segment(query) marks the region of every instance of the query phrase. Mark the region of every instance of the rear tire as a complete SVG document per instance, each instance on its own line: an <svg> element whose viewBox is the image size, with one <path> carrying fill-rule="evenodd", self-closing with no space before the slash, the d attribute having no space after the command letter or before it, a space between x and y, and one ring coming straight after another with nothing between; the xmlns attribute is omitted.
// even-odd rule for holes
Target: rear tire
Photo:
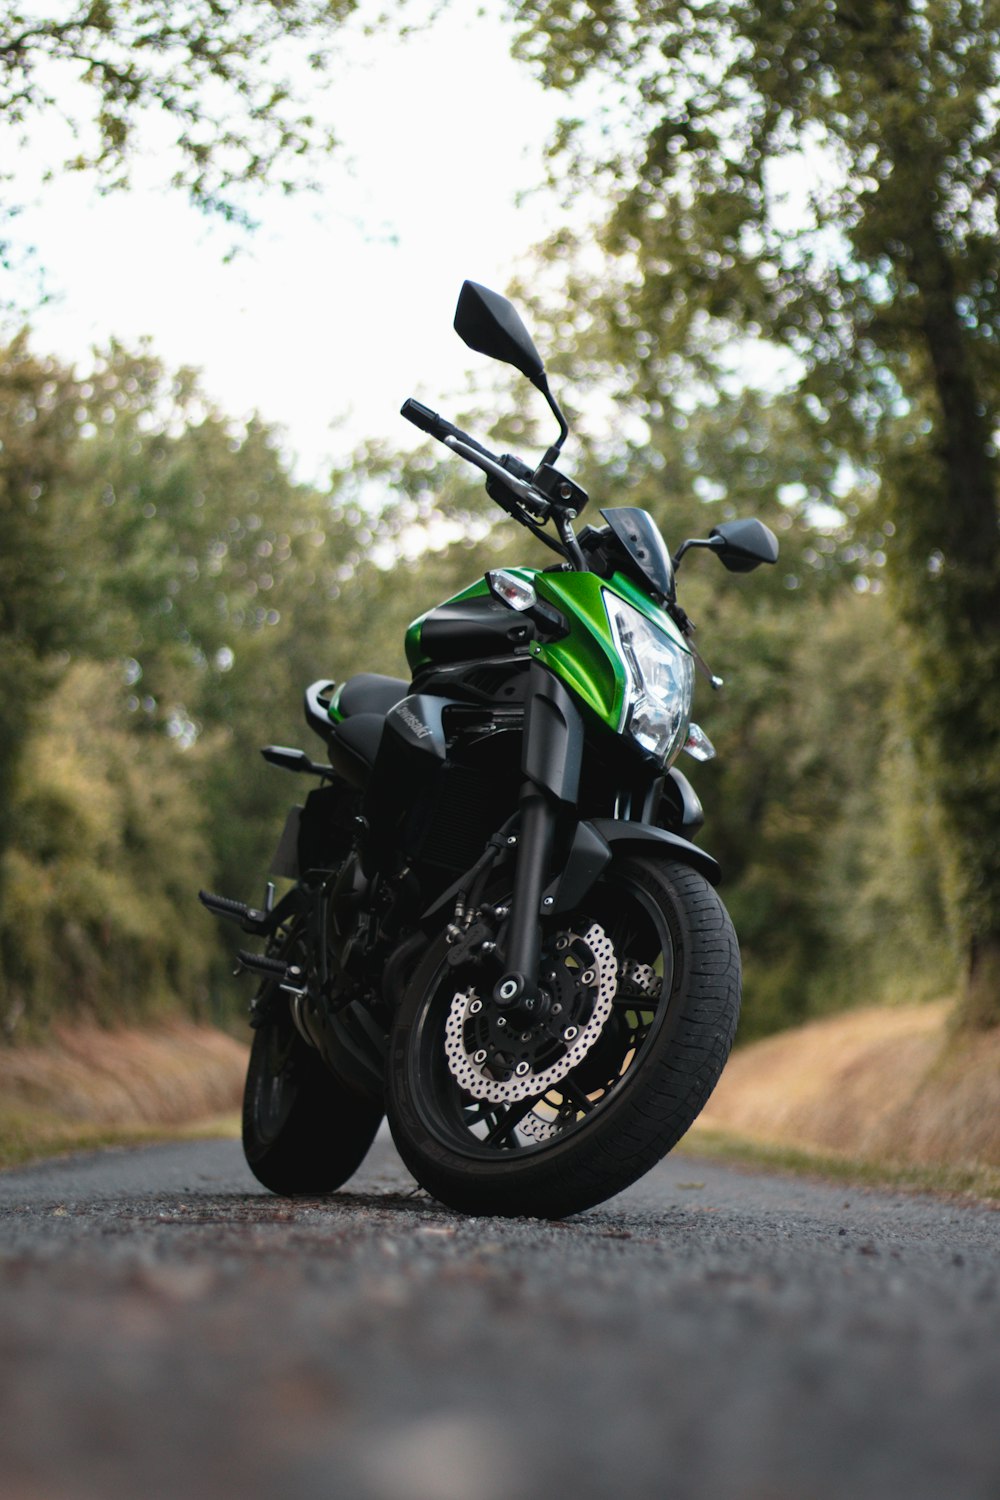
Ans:
<svg viewBox="0 0 1000 1500"><path fill-rule="evenodd" d="M286 1023L268 1022L255 1031L243 1100L242 1136L245 1158L256 1179L273 1192L283 1196L322 1195L334 1192L354 1174L369 1150L383 1116L381 1110L344 1089L295 1030L289 1017Z"/></svg>
<svg viewBox="0 0 1000 1500"><path fill-rule="evenodd" d="M548 937L552 949L566 953L584 932L598 932L614 980L611 1010L585 1055L552 1082L560 1067L543 1066L552 1054L539 1051L539 1093L515 1081L516 1101L498 1100L480 1051L463 1056L455 1019L465 995L474 994L475 1025L480 1025L494 982L481 967L466 975L448 966L444 937L431 945L406 992L390 1040L387 1115L399 1153L421 1186L445 1204L472 1214L562 1217L600 1203L636 1181L676 1144L706 1103L729 1055L738 1019L741 986L738 944L728 914L712 887L689 866L648 857L618 858L589 894L583 910L560 920Z"/></svg>
<svg viewBox="0 0 1000 1500"><path fill-rule="evenodd" d="M266 988L257 1002L265 1017L254 1033L243 1098L242 1139L247 1164L260 1183L280 1196L322 1195L334 1192L354 1174L368 1152L384 1115L380 1107L345 1088L330 1072L315 1049L306 1042L294 1026L284 995ZM290 958L301 941L295 930L273 952Z"/></svg>

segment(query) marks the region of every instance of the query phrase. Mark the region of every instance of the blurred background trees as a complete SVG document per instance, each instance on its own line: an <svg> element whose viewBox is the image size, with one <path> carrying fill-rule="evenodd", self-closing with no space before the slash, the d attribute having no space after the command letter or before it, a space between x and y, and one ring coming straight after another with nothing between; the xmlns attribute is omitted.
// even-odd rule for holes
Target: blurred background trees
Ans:
<svg viewBox="0 0 1000 1500"><path fill-rule="evenodd" d="M522 28L518 46L547 85L575 95L588 88L586 111L567 122L553 148L553 175L594 184L602 203L597 241L608 261L583 302L591 329L613 330L612 358L634 403L653 414L674 405L685 374L723 389L741 350L744 378L759 384L766 344L784 350L785 401L813 425L812 445L838 455L844 473L867 473L871 481L870 522L880 527L907 686L902 708L921 770L938 810L963 958L964 1019L973 1024L1000 1024L1000 556L996 436L1000 411L1000 122L1000 7L995 0L831 0L577 5L573 0L513 0ZM575 248L568 234L549 247L563 261ZM592 262L589 231L581 262Z"/></svg>
<svg viewBox="0 0 1000 1500"><path fill-rule="evenodd" d="M82 1009L106 1017L180 1006L219 1019L238 1002L224 938L195 904L201 884L256 899L287 806L301 788L258 758L260 744L304 742L300 700L307 681L363 669L405 674L401 640L409 620L498 561L541 561L536 544L493 513L465 472L433 453L364 452L322 491L293 482L264 423L233 424L206 402L190 372L167 373L151 355L112 348L83 376L35 358L21 339L0 358L0 546L5 571L0 712L13 731L4 737L0 952L7 1029ZM899 630L880 588L881 561L841 517L818 529L812 506L829 460L805 441L811 429L783 404L744 392L653 426L648 441L587 453L580 473L598 503L643 504L655 514L672 546L728 514L756 512L781 535L780 567L735 579L696 553L686 560L682 587L706 657L728 685L717 697L702 688L696 712L721 751L717 763L688 769L710 812L709 844L722 860L747 967L746 1035L758 1034L838 1005L940 994L951 981L955 957L944 900L934 809L898 714Z"/></svg>
<svg viewBox="0 0 1000 1500"><path fill-rule="evenodd" d="M779 568L736 580L693 553L684 563L683 596L726 691L695 705L720 759L688 770L710 812L706 842L720 857L747 968L746 1036L788 1024L829 1007L960 991L966 1022L1000 1021L1000 544L997 527L1000 128L996 109L1000 0L893 0L868 8L839 1L579 6L574 0L511 0L524 59L577 110L552 145L552 177L567 196L566 228L538 252L537 275L520 292L560 392L582 415L568 460L598 503L646 505L673 546L729 515L758 513L781 537ZM165 370L151 353L109 346L82 372L45 357L20 335L0 355L0 1019L11 1034L81 1006L103 1016L178 1005L219 1016L231 994L224 941L193 903L200 884L259 899L256 887L296 785L258 760L261 743L302 741L300 694L308 680L364 669L403 674L402 635L409 620L496 561L532 561L532 546L487 506L453 460L368 448L320 488L296 482L266 422L234 422L205 399L192 372ZM61 48L90 56L78 125L89 143L72 164L119 184L153 117L177 127L174 181L197 201L237 219L256 180L301 182L294 168L330 142L290 96L257 96L263 54L333 35L354 4L191 6L175 21L156 7L81 6L59 24L18 18L0 52L0 124L30 135ZM216 108L240 100L222 156L207 151ZM508 416L499 440L527 454L547 438ZM175 92L163 65L188 48L192 95Z"/></svg>
<svg viewBox="0 0 1000 1500"><path fill-rule="evenodd" d="M282 0L280 6L256 0L191 0L181 8L147 0L125 5L112 0L71 0L54 16L16 2L4 5L0 38L0 137L11 154L45 132L52 146L49 172L85 171L105 190L127 187L137 152L160 156L165 184L182 192L199 208L246 225L253 189L268 181L290 192L309 184L309 167L336 144L333 129L302 96L303 68L316 86L326 81L340 26L358 9L358 0Z"/></svg>

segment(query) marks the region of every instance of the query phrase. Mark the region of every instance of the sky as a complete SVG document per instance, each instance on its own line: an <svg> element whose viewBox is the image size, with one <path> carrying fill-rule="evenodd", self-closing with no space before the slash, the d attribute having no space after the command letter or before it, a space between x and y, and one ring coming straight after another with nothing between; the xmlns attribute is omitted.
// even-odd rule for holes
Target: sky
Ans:
<svg viewBox="0 0 1000 1500"><path fill-rule="evenodd" d="M457 294L465 277L504 290L536 242L559 223L550 195L535 193L518 206L518 194L543 182L543 151L560 104L509 57L510 33L496 14L480 16L453 4L430 30L393 46L382 37L354 38L329 100L344 148L321 166L322 191L292 199L263 195L253 209L261 223L231 262L224 260L233 236L157 183L155 162L138 162L133 189L101 198L83 176L66 175L41 188L40 158L22 157L11 197L25 205L15 224L19 241L33 246L52 300L30 314L33 348L85 367L91 350L116 338L132 348L144 337L166 365L201 369L204 388L226 413L239 419L254 411L285 431L285 450L300 478L322 482L331 462L344 458L359 441L378 436L404 446L420 438L397 414L410 393L445 411L456 408L480 357L465 349L451 328ZM32 284L22 279L13 290L30 303Z"/></svg>

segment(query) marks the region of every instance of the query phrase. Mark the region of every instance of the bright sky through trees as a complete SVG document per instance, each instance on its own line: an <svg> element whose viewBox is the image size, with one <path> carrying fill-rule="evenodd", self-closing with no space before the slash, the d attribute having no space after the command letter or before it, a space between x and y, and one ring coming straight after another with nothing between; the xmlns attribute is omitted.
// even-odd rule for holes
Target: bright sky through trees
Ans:
<svg viewBox="0 0 1000 1500"><path fill-rule="evenodd" d="M35 348L77 361L113 336L132 345L145 335L167 364L202 368L207 392L232 414L253 410L287 429L288 450L304 477L321 478L327 456L342 456L364 437L384 435L407 444L410 431L397 414L402 399L420 388L434 402L462 389L470 359L450 328L455 299L464 276L503 287L547 226L544 201L537 197L517 208L515 195L540 183L542 150L559 109L509 54L510 35L496 16L474 16L453 7L428 31L395 43L348 26L343 50L347 63L327 99L343 149L320 166L321 192L290 198L264 193L255 207L260 226L228 265L223 261L235 231L208 220L158 184L156 160L136 160L133 190L99 199L89 177L64 176L41 187L48 142L21 160L6 200L26 205L8 232L37 251L36 267L53 299L30 316ZM35 285L23 274L6 277L23 304L31 302Z"/></svg>

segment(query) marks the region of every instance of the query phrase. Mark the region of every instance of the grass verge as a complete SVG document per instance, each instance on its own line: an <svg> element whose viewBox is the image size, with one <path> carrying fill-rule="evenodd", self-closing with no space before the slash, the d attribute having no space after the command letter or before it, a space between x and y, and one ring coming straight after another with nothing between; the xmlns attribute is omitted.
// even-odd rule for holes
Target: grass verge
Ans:
<svg viewBox="0 0 1000 1500"><path fill-rule="evenodd" d="M45 1045L0 1048L0 1169L70 1152L175 1139L187 1136L238 1134L238 1113L247 1053L245 1046L213 1028L177 1021L151 1028L107 1030L93 1025L59 1028Z"/></svg>
<svg viewBox="0 0 1000 1500"><path fill-rule="evenodd" d="M218 1139L239 1138L240 1120L238 1112L182 1125L95 1127L68 1123L53 1117L46 1120L34 1114L27 1117L0 1107L0 1171L76 1153L130 1147L188 1139Z"/></svg>
<svg viewBox="0 0 1000 1500"><path fill-rule="evenodd" d="M755 1140L696 1123L677 1149L680 1154L763 1171L772 1171L858 1186L952 1197L1000 1207L1000 1169L987 1165L917 1164L870 1160Z"/></svg>

